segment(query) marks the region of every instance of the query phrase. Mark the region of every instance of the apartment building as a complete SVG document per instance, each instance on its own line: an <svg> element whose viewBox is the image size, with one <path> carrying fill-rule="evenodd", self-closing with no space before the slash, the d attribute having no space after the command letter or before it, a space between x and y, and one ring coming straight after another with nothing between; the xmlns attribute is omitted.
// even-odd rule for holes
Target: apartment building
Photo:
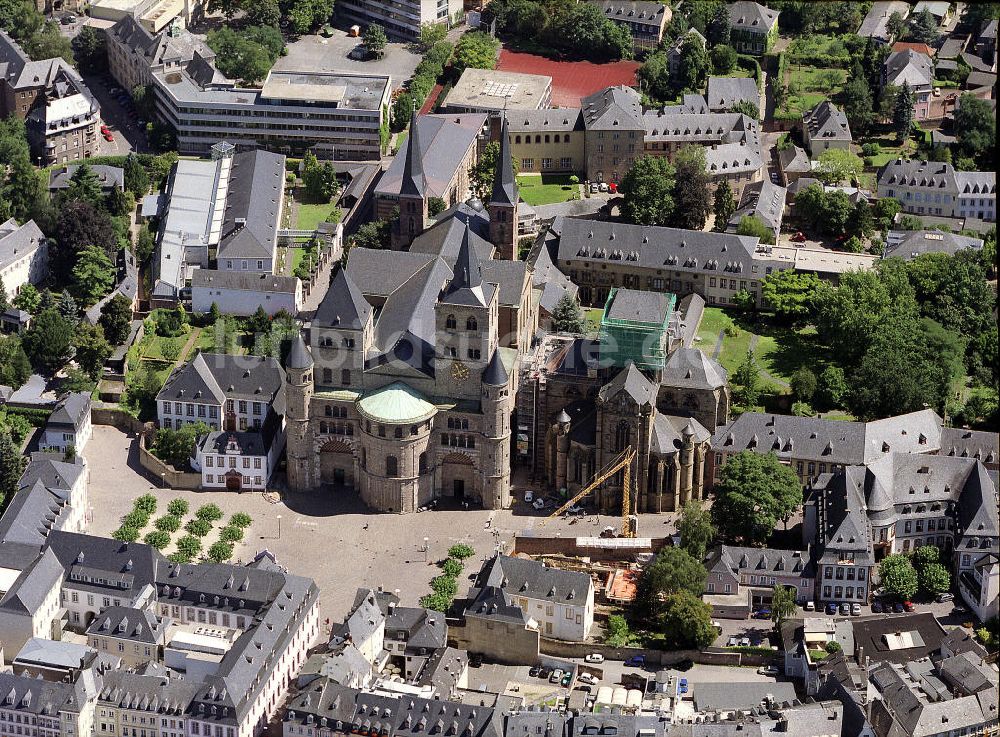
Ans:
<svg viewBox="0 0 1000 737"><path fill-rule="evenodd" d="M705 563L708 573L705 590L705 594L739 594L743 589L751 592L751 605L766 604L770 602L774 587L778 585L794 588L796 593L796 601L802 602L813 599L815 570L808 551L783 550L768 548L748 548L722 545L708 552Z"/></svg>
<svg viewBox="0 0 1000 737"><path fill-rule="evenodd" d="M846 115L830 101L826 100L820 103L803 115L802 129L805 146L812 156L817 157L824 151L834 148L849 151L853 140Z"/></svg>
<svg viewBox="0 0 1000 737"><path fill-rule="evenodd" d="M157 737L187 737L187 719L185 713L193 698L198 686L196 682L173 676L161 666L147 664L142 670L113 670L104 675L96 706L94 720L94 734L98 737Z"/></svg>
<svg viewBox="0 0 1000 737"><path fill-rule="evenodd" d="M74 68L60 57L33 62L16 42L0 29L0 117L14 116L25 121L33 161L43 166L87 158L98 152L98 128L101 108Z"/></svg>
<svg viewBox="0 0 1000 737"><path fill-rule="evenodd" d="M98 616L92 620L85 632L88 644L96 651L109 654L120 659L125 666L130 668L137 667L149 662L160 662L163 657L163 648L166 643L169 620L157 616L153 611L120 606L111 606L102 610Z"/></svg>
<svg viewBox="0 0 1000 737"><path fill-rule="evenodd" d="M48 241L32 219L20 226L15 219L11 218L0 224L0 276L9 299L13 299L25 284L37 285L42 283L48 275Z"/></svg>
<svg viewBox="0 0 1000 737"><path fill-rule="evenodd" d="M633 45L636 50L654 50L662 40L664 32L672 17L671 6L652 0L590 0L599 7L607 19L626 29L633 39Z"/></svg>
<svg viewBox="0 0 1000 737"><path fill-rule="evenodd" d="M155 73L181 70L198 55L204 60L211 62L215 57L214 52L201 39L175 23L159 33L153 34L131 14L127 14L106 31L108 64L110 73L124 89L131 90L135 87L152 85Z"/></svg>
<svg viewBox="0 0 1000 737"><path fill-rule="evenodd" d="M878 173L878 193L880 197L892 197L900 202L904 212L919 215L931 215L960 218L974 218L991 222L996 221L996 172L959 172L949 163L896 159L887 163Z"/></svg>
<svg viewBox="0 0 1000 737"><path fill-rule="evenodd" d="M57 452L67 455L81 454L92 434L91 407L91 398L88 393L75 392L69 394L57 403L47 421L39 441L40 450Z"/></svg>
<svg viewBox="0 0 1000 737"><path fill-rule="evenodd" d="M63 682L44 680L24 673L0 672L0 730L5 735L43 735L47 737L76 737L90 734L93 727L95 703L87 689L85 679L78 679L74 682Z"/></svg>
<svg viewBox="0 0 1000 737"><path fill-rule="evenodd" d="M778 36L778 12L758 3L747 0L729 3L730 43L738 52L756 55L761 55L769 52Z"/></svg>
<svg viewBox="0 0 1000 737"><path fill-rule="evenodd" d="M882 84L900 87L907 85L913 94L914 102L914 119L919 121L929 118L931 113L931 100L934 89L934 72L933 63L928 55L910 48L905 48L899 51L892 52L885 60L882 72Z"/></svg>
<svg viewBox="0 0 1000 737"><path fill-rule="evenodd" d="M449 26L460 19L464 5L463 0L343 0L335 6L335 11L340 18L350 23L355 23L365 27L371 24L380 24L390 37L399 40L410 41L418 39L422 25L429 23L441 23Z"/></svg>

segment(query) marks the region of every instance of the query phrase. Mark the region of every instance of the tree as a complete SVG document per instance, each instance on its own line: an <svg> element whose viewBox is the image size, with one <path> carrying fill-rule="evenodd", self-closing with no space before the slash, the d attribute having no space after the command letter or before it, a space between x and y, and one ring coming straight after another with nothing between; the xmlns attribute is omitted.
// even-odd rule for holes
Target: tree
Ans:
<svg viewBox="0 0 1000 737"><path fill-rule="evenodd" d="M673 95L671 84L669 60L666 54L661 51L655 51L648 56L637 72L640 88L652 101L657 102L670 99Z"/></svg>
<svg viewBox="0 0 1000 737"><path fill-rule="evenodd" d="M752 292L746 289L741 289L732 296L731 301L734 307L741 312L750 312L756 310L756 300Z"/></svg>
<svg viewBox="0 0 1000 737"><path fill-rule="evenodd" d="M760 375L755 363L752 349L748 351L744 360L737 369L733 377L735 382L739 387L735 393L738 402L744 407L751 408L757 405L760 395Z"/></svg>
<svg viewBox="0 0 1000 737"><path fill-rule="evenodd" d="M918 572L928 565L940 562L941 558L940 549L933 545L924 545L917 548L914 552L912 558L913 563Z"/></svg>
<svg viewBox="0 0 1000 737"><path fill-rule="evenodd" d="M886 31L892 40L893 39L899 38L906 29L906 22L902 15L897 11L893 11L886 23Z"/></svg>
<svg viewBox="0 0 1000 737"><path fill-rule="evenodd" d="M708 647L715 640L717 632L712 622L712 608L698 597L687 591L683 591L668 596L664 604L663 628L668 646L676 649Z"/></svg>
<svg viewBox="0 0 1000 737"><path fill-rule="evenodd" d="M750 451L743 451L731 457L721 469L720 480L716 486L716 500L712 508L712 517L717 529L729 539L742 541L746 545L764 545L779 521L785 521L802 505L802 488L794 471L780 462L774 453L763 454Z"/></svg>
<svg viewBox="0 0 1000 737"><path fill-rule="evenodd" d="M700 561L682 548L664 547L644 570L637 586L636 603L649 617L657 614L660 608L660 603L666 595L683 591L699 597L704 590L707 573Z"/></svg>
<svg viewBox="0 0 1000 737"><path fill-rule="evenodd" d="M361 225L350 238L350 248L385 249L389 247L391 239L391 223L383 220L376 220Z"/></svg>
<svg viewBox="0 0 1000 737"><path fill-rule="evenodd" d="M724 4L719 4L706 27L706 37L709 44L716 48L730 43L731 26L729 16L729 8Z"/></svg>
<svg viewBox="0 0 1000 737"><path fill-rule="evenodd" d="M92 305L109 292L115 284L115 266L106 253L96 246L89 246L80 252L75 266L72 271L72 289L84 306Z"/></svg>
<svg viewBox="0 0 1000 737"><path fill-rule="evenodd" d="M774 586L771 605L771 618L774 623L776 630L780 632L781 627L785 620L794 615L797 609L796 600L796 588L793 586L784 586L779 584Z"/></svg>
<svg viewBox="0 0 1000 737"><path fill-rule="evenodd" d="M806 366L801 366L794 372L790 378L790 385L794 396L801 401L808 402L813 398L817 387L817 376Z"/></svg>
<svg viewBox="0 0 1000 737"><path fill-rule="evenodd" d="M709 544L715 536L715 529L712 523L710 514L702 505L701 500L693 499L683 505L677 527L681 540L681 547L695 560L700 561L704 559Z"/></svg>
<svg viewBox="0 0 1000 737"><path fill-rule="evenodd" d="M680 54L677 79L675 84L680 90L694 92L703 88L710 69L710 61L703 43L697 36L689 35L683 43Z"/></svg>
<svg viewBox="0 0 1000 737"><path fill-rule="evenodd" d="M758 104L750 100L741 100L732 105L727 112L743 114L754 120L758 120L760 117L760 110Z"/></svg>
<svg viewBox="0 0 1000 737"><path fill-rule="evenodd" d="M736 204L731 187L727 180L723 180L717 187L715 191L713 209L715 217L715 230L722 232L725 230L729 221L736 209Z"/></svg>
<svg viewBox="0 0 1000 737"><path fill-rule="evenodd" d="M897 139L901 142L907 138L912 128L914 97L908 83L904 81L897 94L893 103L892 114L892 118L893 128L897 135Z"/></svg>
<svg viewBox="0 0 1000 737"><path fill-rule="evenodd" d="M926 8L914 14L909 18L909 22L908 40L918 43L931 44L935 42L939 34L939 30L937 22L932 14Z"/></svg>
<svg viewBox="0 0 1000 737"><path fill-rule="evenodd" d="M105 34L97 30L92 26L87 25L81 28L73 42L74 53L79 70L88 74L96 74L106 72L108 66Z"/></svg>
<svg viewBox="0 0 1000 737"><path fill-rule="evenodd" d="M8 295L1 275L0 278L0 311L6 311L10 306Z"/></svg>
<svg viewBox="0 0 1000 737"><path fill-rule="evenodd" d="M446 203L441 197L433 197L428 198L428 213L432 218L444 211L447 207Z"/></svg>
<svg viewBox="0 0 1000 737"><path fill-rule="evenodd" d="M456 74L461 74L466 68L491 69L495 68L500 47L499 40L482 31L472 31L464 34L456 45L453 63Z"/></svg>
<svg viewBox="0 0 1000 737"><path fill-rule="evenodd" d="M565 293L557 302L552 315L552 329L556 332L565 332L577 334L584 332L585 326L583 313L575 296Z"/></svg>
<svg viewBox="0 0 1000 737"><path fill-rule="evenodd" d="M699 230L703 229L711 208L711 201L709 192L710 178L707 171L704 146L688 146L677 152L674 163L676 173L673 193L674 205L672 222L674 226L682 229Z"/></svg>
<svg viewBox="0 0 1000 737"><path fill-rule="evenodd" d="M854 208L847 193L842 190L836 190L825 194L823 201L822 215L823 221L823 230L830 233L841 234L845 232L852 216Z"/></svg>
<svg viewBox="0 0 1000 737"><path fill-rule="evenodd" d="M74 299L67 290L63 290L55 307L63 317L72 324L76 324L79 320L79 309Z"/></svg>
<svg viewBox="0 0 1000 737"><path fill-rule="evenodd" d="M104 200L104 205L110 214L117 217L129 216L135 207L135 197L129 192L117 187L112 187L108 193Z"/></svg>
<svg viewBox="0 0 1000 737"><path fill-rule="evenodd" d="M835 640L831 640L824 645L824 649L827 653L832 655L837 653L842 652L842 647L840 643Z"/></svg>
<svg viewBox="0 0 1000 737"><path fill-rule="evenodd" d="M448 29L446 23L438 22L425 22L421 26L419 41L421 47L424 52L428 51L436 44L446 39Z"/></svg>
<svg viewBox="0 0 1000 737"><path fill-rule="evenodd" d="M902 554L893 554L884 558L879 565L879 574L883 588L889 593L903 600L910 600L918 589L918 579L916 571L908 557Z"/></svg>
<svg viewBox="0 0 1000 737"><path fill-rule="evenodd" d="M847 117L852 133L856 136L861 136L866 134L872 125L874 118L872 94L867 80L859 77L852 77L845 86L842 92L844 111Z"/></svg>
<svg viewBox="0 0 1000 737"><path fill-rule="evenodd" d="M492 189L496 167L500 159L500 144L497 140L487 144L483 149L478 162L469 170L470 184L476 197L485 202L489 199ZM516 157L512 157L512 172L516 176L519 170L519 162Z"/></svg>
<svg viewBox="0 0 1000 737"><path fill-rule="evenodd" d="M362 37L362 42L369 55L376 57L381 57L388 42L388 38L383 27L376 23L371 23L365 30Z"/></svg>
<svg viewBox="0 0 1000 737"><path fill-rule="evenodd" d="M778 317L793 323L808 319L812 315L814 301L821 281L815 274L808 272L797 272L791 269L786 269L773 272L765 276L760 289L764 303L773 310Z"/></svg>
<svg viewBox="0 0 1000 737"><path fill-rule="evenodd" d="M614 647L626 647L633 641L634 637L630 630L627 622L622 615L611 615L608 619L606 628L605 639L605 644Z"/></svg>
<svg viewBox="0 0 1000 737"><path fill-rule="evenodd" d="M447 552L449 557L462 561L472 557L475 555L475 550L469 545L461 543L450 546Z"/></svg>
<svg viewBox="0 0 1000 737"><path fill-rule="evenodd" d="M964 93L960 97L954 113L954 122L953 126L957 139L956 154L961 157L973 159L982 170L988 171L995 157L995 147L996 129L993 111L989 101L980 99L969 93Z"/></svg>
<svg viewBox="0 0 1000 737"><path fill-rule="evenodd" d="M329 203L340 189L336 171L331 161L319 162L314 154L307 152L303 160L303 171L302 176L306 191L310 198L320 203Z"/></svg>
<svg viewBox="0 0 1000 737"><path fill-rule="evenodd" d="M208 44L216 54L216 64L219 70L229 78L242 80L246 84L251 86L263 80L281 52L283 45L280 34L275 26L278 22L270 23L250 20L257 25L242 29L239 33L226 25L208 33L206 40ZM254 3L266 8L271 4L267 1ZM251 18L251 10L247 8L248 18Z"/></svg>
<svg viewBox="0 0 1000 737"><path fill-rule="evenodd" d="M145 167L140 163L138 158L133 152L126 157L124 165L124 187L137 198L144 196L148 193L150 186L150 179Z"/></svg>
<svg viewBox="0 0 1000 737"><path fill-rule="evenodd" d="M70 179L69 184L66 189L64 195L65 200L82 200L96 207L100 207L104 199L99 179L94 171L86 162L81 162L77 167Z"/></svg>
<svg viewBox="0 0 1000 737"><path fill-rule="evenodd" d="M832 365L826 367L818 377L816 394L820 407L827 409L831 409L842 406L849 389L844 371L841 367Z"/></svg>
<svg viewBox="0 0 1000 737"><path fill-rule="evenodd" d="M823 220L823 212L826 196L822 186L818 184L811 184L795 196L794 211L797 217L810 228L817 228Z"/></svg>
<svg viewBox="0 0 1000 737"><path fill-rule="evenodd" d="M72 354L73 326L69 323L54 308L40 311L23 337L23 346L33 365L44 371L53 372L63 366Z"/></svg>
<svg viewBox="0 0 1000 737"><path fill-rule="evenodd" d="M128 299L123 294L117 294L104 304L99 320L99 324L103 330L106 338L112 345L118 346L124 344L130 334L132 315L132 307Z"/></svg>
<svg viewBox="0 0 1000 737"><path fill-rule="evenodd" d="M817 160L818 164L814 170L817 176L826 184L836 185L845 181L850 182L857 181L865 167L861 158L847 150L834 148L821 152Z"/></svg>
<svg viewBox="0 0 1000 737"><path fill-rule="evenodd" d="M112 353L112 347L105 338L102 328L98 325L92 325L83 320L76 328L74 340L75 352L74 358L79 367L83 370L92 381L97 381L100 377L105 363Z"/></svg>
<svg viewBox="0 0 1000 737"><path fill-rule="evenodd" d="M20 453L20 449L14 442L8 428L0 426L0 509L4 509L8 500L12 498L18 487L19 481L27 466L28 458Z"/></svg>
<svg viewBox="0 0 1000 737"><path fill-rule="evenodd" d="M741 216L737 230L737 234L745 236L758 238L761 243L774 245L775 240L775 235L773 230L763 223L763 222L758 216L751 214Z"/></svg>
<svg viewBox="0 0 1000 737"><path fill-rule="evenodd" d="M103 210L86 201L74 200L64 204L60 209L55 228L55 244L50 247L50 265L55 273L57 280L68 280L80 252L89 247L97 247L110 257L115 255L118 248L118 241L110 216Z"/></svg>
<svg viewBox="0 0 1000 737"><path fill-rule="evenodd" d="M16 335L0 336L0 384L10 386L16 389L23 385L32 372L30 362L23 348L20 337Z"/></svg>
<svg viewBox="0 0 1000 737"><path fill-rule="evenodd" d="M627 222L643 225L667 225L671 220L675 206L673 198L675 187L675 171L672 165L665 157L642 156L637 158L620 183L619 190L623 197L622 216Z"/></svg>
<svg viewBox="0 0 1000 737"><path fill-rule="evenodd" d="M902 207L898 200L894 198L885 197L877 200L873 209L873 216L875 227L881 231L885 231L889 229L896 215L901 211Z"/></svg>

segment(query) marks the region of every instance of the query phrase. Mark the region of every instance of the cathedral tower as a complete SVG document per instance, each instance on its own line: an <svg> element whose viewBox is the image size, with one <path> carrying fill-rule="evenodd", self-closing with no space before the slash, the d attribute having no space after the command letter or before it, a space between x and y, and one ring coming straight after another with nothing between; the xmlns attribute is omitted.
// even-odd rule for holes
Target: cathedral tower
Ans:
<svg viewBox="0 0 1000 737"><path fill-rule="evenodd" d="M312 489L316 484L314 469L314 460L315 454L309 418L309 407L313 392L313 357L300 334L294 340L288 358L286 368L286 437L287 475L289 487L294 490L301 491Z"/></svg>
<svg viewBox="0 0 1000 737"><path fill-rule="evenodd" d="M426 229L429 218L421 149L419 140L416 109L411 118L404 169L399 197L399 216L393 228L392 237L392 248L398 250L409 246L412 241Z"/></svg>
<svg viewBox="0 0 1000 737"><path fill-rule="evenodd" d="M505 112L502 118L500 137L500 154L495 168L492 194L487 206L489 214L489 239L498 250L501 259L514 260L518 259L518 188L514 174L507 119Z"/></svg>

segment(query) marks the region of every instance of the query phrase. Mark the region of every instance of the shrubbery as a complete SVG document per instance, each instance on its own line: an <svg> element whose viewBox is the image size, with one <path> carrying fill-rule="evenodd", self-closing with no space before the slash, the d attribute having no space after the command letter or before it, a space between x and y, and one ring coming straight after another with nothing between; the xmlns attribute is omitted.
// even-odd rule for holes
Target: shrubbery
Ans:
<svg viewBox="0 0 1000 737"><path fill-rule="evenodd" d="M208 557L213 561L219 563L223 562L231 558L233 551L233 545L226 542L220 541L213 544L208 551Z"/></svg>
<svg viewBox="0 0 1000 737"><path fill-rule="evenodd" d="M195 516L200 520L204 520L210 523L220 520L223 516L221 509L215 503L210 503L202 506L196 511Z"/></svg>
<svg viewBox="0 0 1000 737"><path fill-rule="evenodd" d="M203 519L193 519L186 524L185 529L187 532L200 538L206 536L211 531L212 527L211 523Z"/></svg>
<svg viewBox="0 0 1000 737"><path fill-rule="evenodd" d="M220 539L225 542L235 542L240 541L243 537L243 529L235 526L227 526L222 529L220 533Z"/></svg>
<svg viewBox="0 0 1000 737"><path fill-rule="evenodd" d="M160 530L155 530L146 534L142 541L160 551L170 543L170 534Z"/></svg>
<svg viewBox="0 0 1000 737"><path fill-rule="evenodd" d="M248 527L252 522L252 518L247 513L239 512L232 515L229 522L230 526L234 526L242 528Z"/></svg>
<svg viewBox="0 0 1000 737"><path fill-rule="evenodd" d="M180 518L171 514L167 514L155 520L154 525L158 530L169 533L177 531L180 527Z"/></svg>
<svg viewBox="0 0 1000 737"><path fill-rule="evenodd" d="M447 558L439 564L442 570L442 574L432 579L431 584L432 593L420 599L421 606L437 611L446 612L453 602L458 590L458 578L461 574L464 567L463 560L472 557L475 553L474 549L464 544L456 544L449 548Z"/></svg>

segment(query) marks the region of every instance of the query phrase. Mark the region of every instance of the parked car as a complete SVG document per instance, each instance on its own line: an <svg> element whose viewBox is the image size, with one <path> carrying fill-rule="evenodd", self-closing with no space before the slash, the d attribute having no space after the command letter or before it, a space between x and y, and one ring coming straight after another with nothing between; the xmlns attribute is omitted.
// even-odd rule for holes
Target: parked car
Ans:
<svg viewBox="0 0 1000 737"><path fill-rule="evenodd" d="M582 673L577 676L577 680L583 683L590 685L596 685L599 681L597 677L592 674L588 673Z"/></svg>
<svg viewBox="0 0 1000 737"><path fill-rule="evenodd" d="M767 608L761 608L752 613L752 617L755 619L771 619L771 610Z"/></svg>
<svg viewBox="0 0 1000 737"><path fill-rule="evenodd" d="M641 667L645 665L645 660L644 655L634 655L629 658L624 662L624 666Z"/></svg>
<svg viewBox="0 0 1000 737"><path fill-rule="evenodd" d="M110 132L110 130L106 124L101 124L100 129L101 134L105 134Z"/></svg>
<svg viewBox="0 0 1000 737"><path fill-rule="evenodd" d="M883 613L883 606L879 600L876 599L872 602L871 609L873 613Z"/></svg>
<svg viewBox="0 0 1000 737"><path fill-rule="evenodd" d="M550 683L556 684L560 682L564 674L564 670L557 668L553 670L549 679Z"/></svg>
<svg viewBox="0 0 1000 737"><path fill-rule="evenodd" d="M585 656L584 661L587 663L603 663L605 659L603 655L599 653L592 653Z"/></svg>
<svg viewBox="0 0 1000 737"><path fill-rule="evenodd" d="M685 678L681 678L678 683L678 690L680 694L686 694L688 691L688 680Z"/></svg>
<svg viewBox="0 0 1000 737"><path fill-rule="evenodd" d="M911 612L915 611L915 605L910 601L908 600L903 602L903 607L906 612Z"/></svg>
<svg viewBox="0 0 1000 737"><path fill-rule="evenodd" d="M605 192L605 193L609 191L609 187L608 183L604 182L600 182L602 183L599 183L599 188L601 192Z"/></svg>
<svg viewBox="0 0 1000 737"><path fill-rule="evenodd" d="M757 673L766 676L775 677L779 675L779 671L777 667L773 665L766 665L758 668Z"/></svg>
<svg viewBox="0 0 1000 737"><path fill-rule="evenodd" d="M568 687L572 684L573 680L573 676L572 672L565 672L561 680L561 685L564 687Z"/></svg>
<svg viewBox="0 0 1000 737"><path fill-rule="evenodd" d="M591 693L592 690L590 685L579 685L574 688L574 690L583 692L587 693Z"/></svg>
<svg viewBox="0 0 1000 737"><path fill-rule="evenodd" d="M543 679L548 679L552 673L552 668L546 666L542 666L540 670L538 676Z"/></svg>
<svg viewBox="0 0 1000 737"><path fill-rule="evenodd" d="M537 510L541 510L545 508L545 503L543 499L539 498L534 500L532 504L533 508Z"/></svg>
<svg viewBox="0 0 1000 737"><path fill-rule="evenodd" d="M965 615L969 613L969 609L965 606L958 604L951 609L950 614L955 615Z"/></svg>
<svg viewBox="0 0 1000 737"><path fill-rule="evenodd" d="M851 611L852 615L857 616L861 614L861 607L859 603L855 603L851 605Z"/></svg>
<svg viewBox="0 0 1000 737"><path fill-rule="evenodd" d="M110 131L103 133L103 136L106 141L113 142L114 138Z"/></svg>
<svg viewBox="0 0 1000 737"><path fill-rule="evenodd" d="M799 243L805 241L806 237L804 233L800 231L798 231L791 237L791 241Z"/></svg>
<svg viewBox="0 0 1000 737"><path fill-rule="evenodd" d="M803 607L805 611L811 611L809 612L815 611L816 607L814 602L810 600L805 603Z"/></svg>
<svg viewBox="0 0 1000 737"><path fill-rule="evenodd" d="M600 190L600 184L597 182L592 182L590 185L590 192L593 193L598 193Z"/></svg>
<svg viewBox="0 0 1000 737"><path fill-rule="evenodd" d="M61 21L62 25L70 25L76 22L77 18L75 15L70 14L63 17Z"/></svg>
<svg viewBox="0 0 1000 737"><path fill-rule="evenodd" d="M903 613L905 610L903 604L899 602L895 602L892 606L892 611L895 613Z"/></svg>
<svg viewBox="0 0 1000 737"><path fill-rule="evenodd" d="M541 669L539 666L534 666L529 669L529 676L534 677L538 677L540 673Z"/></svg>
<svg viewBox="0 0 1000 737"><path fill-rule="evenodd" d="M836 603L831 602L826 605L825 613L829 615L837 613L838 608Z"/></svg>
<svg viewBox="0 0 1000 737"><path fill-rule="evenodd" d="M741 637L738 643L738 646L743 647L751 647L751 641L749 637L745 636Z"/></svg>
<svg viewBox="0 0 1000 737"><path fill-rule="evenodd" d="M938 595L935 600L938 603L942 603L949 602L954 600L954 595L950 593L946 592Z"/></svg>
<svg viewBox="0 0 1000 737"><path fill-rule="evenodd" d="M524 502L529 503L533 503L534 499L533 491L529 490L524 493Z"/></svg>
<svg viewBox="0 0 1000 737"><path fill-rule="evenodd" d="M840 613L843 615L851 615L851 607L849 603L843 602L840 606Z"/></svg>
<svg viewBox="0 0 1000 737"><path fill-rule="evenodd" d="M731 636L727 642L727 647L735 647L739 646L740 638L736 636Z"/></svg>

